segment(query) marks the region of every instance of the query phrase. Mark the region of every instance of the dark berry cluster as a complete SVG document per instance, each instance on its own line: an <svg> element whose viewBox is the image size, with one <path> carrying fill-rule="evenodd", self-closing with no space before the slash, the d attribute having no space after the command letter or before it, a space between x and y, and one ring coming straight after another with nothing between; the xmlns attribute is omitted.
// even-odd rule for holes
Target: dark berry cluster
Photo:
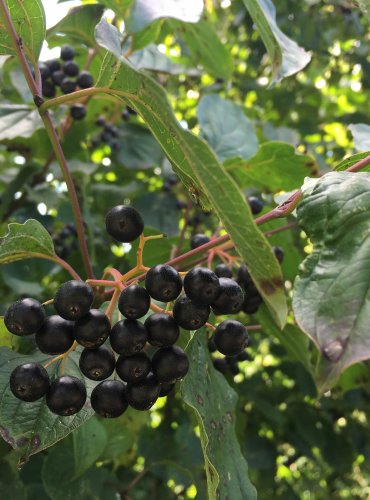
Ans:
<svg viewBox="0 0 370 500"><path fill-rule="evenodd" d="M55 59L40 63L39 66L42 82L42 95L47 98L52 98L56 96L58 87L62 94L68 94L80 89L85 89L93 86L93 77L89 72L84 70L80 71L79 65L74 61L75 53L74 49L68 45L62 45L60 59ZM71 115L76 121L84 118L86 114L86 107L78 103L72 105L70 109Z"/></svg>
<svg viewBox="0 0 370 500"><path fill-rule="evenodd" d="M110 146L111 150L115 151L119 149L119 143L118 139L119 135L119 131L117 127L110 123L106 122L105 117L99 117L96 122L97 126L102 128L101 132L91 139L91 146L94 150L97 147L102 144L106 144Z"/></svg>
<svg viewBox="0 0 370 500"><path fill-rule="evenodd" d="M76 237L77 233L75 225L72 223L68 223L65 227L52 235L54 246L56 252L62 259L66 260L70 255L74 251L78 249L78 245Z"/></svg>

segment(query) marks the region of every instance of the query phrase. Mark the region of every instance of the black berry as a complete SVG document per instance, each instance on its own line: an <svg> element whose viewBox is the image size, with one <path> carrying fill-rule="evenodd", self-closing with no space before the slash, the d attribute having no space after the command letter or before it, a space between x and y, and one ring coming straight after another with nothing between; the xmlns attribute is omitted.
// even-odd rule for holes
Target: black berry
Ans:
<svg viewBox="0 0 370 500"><path fill-rule="evenodd" d="M78 74L77 82L78 86L83 89L92 87L93 85L93 78L91 74L87 71L81 71L79 75Z"/></svg>
<svg viewBox="0 0 370 500"><path fill-rule="evenodd" d="M24 298L10 305L5 314L4 321L6 328L12 333L19 336L29 335L34 333L42 327L45 319L45 312L41 303L34 299L30 298Z"/></svg>
<svg viewBox="0 0 370 500"><path fill-rule="evenodd" d="M216 329L214 335L214 341L218 351L225 355L230 356L236 355L242 352L248 346L248 335L246 327L238 321L232 319L228 319L219 324Z"/></svg>
<svg viewBox="0 0 370 500"><path fill-rule="evenodd" d="M215 369L224 374L227 374L229 370L229 366L227 362L226 358L215 358L213 361L213 365Z"/></svg>
<svg viewBox="0 0 370 500"><path fill-rule="evenodd" d="M103 127L106 123L105 119L103 118L105 117L99 117L96 122L97 125L101 127Z"/></svg>
<svg viewBox="0 0 370 500"><path fill-rule="evenodd" d="M50 411L58 415L65 416L73 415L81 410L85 403L87 395L85 385L76 377L66 375L58 378L52 383L46 395L46 403Z"/></svg>
<svg viewBox="0 0 370 500"><path fill-rule="evenodd" d="M85 106L81 104L78 103L71 106L70 111L72 118L76 120L80 120L84 118L86 115L86 113L87 111Z"/></svg>
<svg viewBox="0 0 370 500"><path fill-rule="evenodd" d="M176 323L181 327L188 330L196 330L203 326L207 321L210 313L210 309L208 305L204 305L196 304L192 301L187 296L183 295L176 301L173 310L173 317Z"/></svg>
<svg viewBox="0 0 370 500"><path fill-rule="evenodd" d="M92 304L94 296L92 288L87 284L81 281L72 280L63 284L57 291L54 300L54 308L62 318L70 320L76 320L82 317L88 313Z"/></svg>
<svg viewBox="0 0 370 500"><path fill-rule="evenodd" d="M173 345L177 340L179 336L180 331L178 326L174 320L173 317L165 313L154 313L147 318L145 322L145 326L148 332L148 341L151 345L159 347L163 347Z"/></svg>
<svg viewBox="0 0 370 500"><path fill-rule="evenodd" d="M148 410L154 404L158 397L160 392L160 384L152 374L149 374L146 378L136 383L132 384L127 384L126 390L128 403L135 409L143 411Z"/></svg>
<svg viewBox="0 0 370 500"><path fill-rule="evenodd" d="M252 196L247 198L247 200L251 210L252 214L255 215L259 214L263 209L263 203L259 198Z"/></svg>
<svg viewBox="0 0 370 500"><path fill-rule="evenodd" d="M49 387L50 383L48 373L40 364L34 363L26 363L16 367L12 372L10 376L10 388L14 396L23 401L30 402L36 401L45 395Z"/></svg>
<svg viewBox="0 0 370 500"><path fill-rule="evenodd" d="M164 397L168 395L174 388L175 387L175 383L161 383L160 386L160 392L158 397Z"/></svg>
<svg viewBox="0 0 370 500"><path fill-rule="evenodd" d="M48 67L49 68L51 73L52 73L61 69L61 64L58 59L55 59L47 61L45 63Z"/></svg>
<svg viewBox="0 0 370 500"><path fill-rule="evenodd" d="M178 272L171 266L165 264L163 265L157 265L151 268L146 275L145 286L151 297L158 301L167 302L175 300L182 290L182 281Z"/></svg>
<svg viewBox="0 0 370 500"><path fill-rule="evenodd" d="M74 61L70 60L70 61L65 62L63 66L63 70L67 76L71 76L72 77L77 76L79 72L79 68L78 64Z"/></svg>
<svg viewBox="0 0 370 500"><path fill-rule="evenodd" d="M246 265L242 264L238 269L237 280L240 286L246 289L253 283L251 276Z"/></svg>
<svg viewBox="0 0 370 500"><path fill-rule="evenodd" d="M144 352L140 352L131 356L126 356L120 355L117 361L116 367L116 371L119 377L126 382L133 383L145 378L149 373L151 369L151 362L148 356Z"/></svg>
<svg viewBox="0 0 370 500"><path fill-rule="evenodd" d="M49 66L42 62L40 63L39 64L39 69L42 81L43 81L50 77L51 76L51 72Z"/></svg>
<svg viewBox="0 0 370 500"><path fill-rule="evenodd" d="M42 95L47 98L51 98L55 97L56 92L55 85L52 83L48 81L43 81L42 84Z"/></svg>
<svg viewBox="0 0 370 500"><path fill-rule="evenodd" d="M72 345L74 341L74 326L73 322L64 319L57 315L53 315L46 318L44 323L40 330L36 333L35 340L37 345L41 352L52 355L61 354L65 353Z"/></svg>
<svg viewBox="0 0 370 500"><path fill-rule="evenodd" d="M232 270L225 264L219 264L215 267L214 271L215 273L219 278L224 277L228 278L232 278Z"/></svg>
<svg viewBox="0 0 370 500"><path fill-rule="evenodd" d="M261 296L257 292L257 294L249 296L247 295L244 301L242 308L243 312L247 314L255 314L259 308L263 301Z"/></svg>
<svg viewBox="0 0 370 500"><path fill-rule="evenodd" d="M54 84L60 86L62 82L65 78L66 77L65 73L61 70L57 70L52 73L51 77Z"/></svg>
<svg viewBox="0 0 370 500"><path fill-rule="evenodd" d="M63 94L67 94L71 93L75 91L77 86L75 81L65 78L60 85L60 88Z"/></svg>
<svg viewBox="0 0 370 500"><path fill-rule="evenodd" d="M242 289L237 282L232 279L228 278L220 278L220 293L217 298L212 304L212 307L216 315L217 314L234 314L240 311L242 307L244 300L244 293Z"/></svg>
<svg viewBox="0 0 370 500"><path fill-rule="evenodd" d="M99 383L93 390L91 394L91 405L96 413L105 418L114 418L118 417L124 413L128 406L128 403L126 397L126 390L125 386L121 381L115 380L110 380Z"/></svg>
<svg viewBox="0 0 370 500"><path fill-rule="evenodd" d="M78 343L87 348L96 348L103 344L108 337L111 329L110 322L107 316L101 311L97 309L91 309L87 314L75 322L75 338Z"/></svg>
<svg viewBox="0 0 370 500"><path fill-rule="evenodd" d="M85 348L82 352L79 361L79 366L82 373L88 378L92 380L99 381L106 379L113 373L115 366L115 357L111 349L103 345L95 349L89 349Z"/></svg>
<svg viewBox="0 0 370 500"><path fill-rule="evenodd" d="M279 263L283 263L282 262L284 258L284 251L281 247L277 246L274 246L273 249L275 255Z"/></svg>
<svg viewBox="0 0 370 500"><path fill-rule="evenodd" d="M150 306L150 298L149 294L146 289L137 285L133 285L128 287L122 291L119 298L118 307L121 313L126 317L130 319L136 319L140 318L145 315L148 311Z"/></svg>
<svg viewBox="0 0 370 500"><path fill-rule="evenodd" d="M172 383L179 379L183 378L187 374L189 367L189 362L186 354L179 346L173 346L169 347L165 347L158 350L152 358L152 365L153 373L157 380L162 383Z"/></svg>
<svg viewBox="0 0 370 500"><path fill-rule="evenodd" d="M142 233L144 228L144 224L141 216L137 210L130 206L124 205L119 205L114 207L107 213L105 221L106 223L106 229L109 234L117 240L121 242L130 242L139 237Z"/></svg>
<svg viewBox="0 0 370 500"><path fill-rule="evenodd" d="M196 233L198 234L193 235L191 239L190 245L192 249L194 249L201 246L202 245L207 243L211 240L205 234L201 233Z"/></svg>
<svg viewBox="0 0 370 500"><path fill-rule="evenodd" d="M187 273L184 279L184 290L186 294L190 299L198 304L204 304L209 305L215 300L220 292L220 286L219 279L213 271L207 268L197 267Z"/></svg>
<svg viewBox="0 0 370 500"><path fill-rule="evenodd" d="M111 331L110 338L111 345L116 353L128 356L132 355L141 351L147 341L147 331L144 325L136 320L128 319L116 322Z"/></svg>
<svg viewBox="0 0 370 500"><path fill-rule="evenodd" d="M67 61L72 60L75 56L75 52L73 48L71 46L67 45L63 45L61 48L61 51L60 56L63 61Z"/></svg>

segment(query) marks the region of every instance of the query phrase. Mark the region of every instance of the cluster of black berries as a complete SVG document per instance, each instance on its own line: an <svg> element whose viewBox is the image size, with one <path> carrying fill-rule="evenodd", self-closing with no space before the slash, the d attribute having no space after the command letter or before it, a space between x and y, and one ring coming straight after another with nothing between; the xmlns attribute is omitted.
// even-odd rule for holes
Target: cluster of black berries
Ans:
<svg viewBox="0 0 370 500"><path fill-rule="evenodd" d="M74 49L68 45L62 45L60 59L55 59L40 63L39 66L42 82L42 95L47 98L51 98L55 97L58 86L63 94L68 94L80 89L85 89L93 86L93 76L87 71L80 71L78 64L74 61L75 53ZM77 103L72 105L70 109L71 116L77 120L83 119L86 114L86 106Z"/></svg>
<svg viewBox="0 0 370 500"><path fill-rule="evenodd" d="M78 243L76 239L77 233L75 225L72 223L68 223L64 228L57 232L52 235L55 250L58 255L64 260L68 258L72 252L78 249Z"/></svg>
<svg viewBox="0 0 370 500"><path fill-rule="evenodd" d="M110 146L111 150L115 151L119 149L119 143L118 139L119 135L119 131L117 127L110 123L107 123L104 117L99 117L96 122L96 125L102 128L102 131L95 137L91 141L91 146L93 149L97 148L101 143L106 144Z"/></svg>

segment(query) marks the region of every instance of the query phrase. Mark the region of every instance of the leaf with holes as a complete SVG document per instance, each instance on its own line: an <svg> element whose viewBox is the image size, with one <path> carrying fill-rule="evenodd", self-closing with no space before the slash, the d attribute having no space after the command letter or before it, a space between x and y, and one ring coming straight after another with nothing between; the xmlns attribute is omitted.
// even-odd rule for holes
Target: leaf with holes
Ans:
<svg viewBox="0 0 370 500"><path fill-rule="evenodd" d="M294 285L293 306L297 322L308 336L314 341L322 355L317 375L317 386L323 391L331 387L345 368L359 361L370 358L370 342L368 320L370 313L370 270L369 266L370 250L370 175L366 173L331 172L318 179L311 179L303 187L303 198L297 209L299 223L313 244L313 252L304 261Z"/></svg>

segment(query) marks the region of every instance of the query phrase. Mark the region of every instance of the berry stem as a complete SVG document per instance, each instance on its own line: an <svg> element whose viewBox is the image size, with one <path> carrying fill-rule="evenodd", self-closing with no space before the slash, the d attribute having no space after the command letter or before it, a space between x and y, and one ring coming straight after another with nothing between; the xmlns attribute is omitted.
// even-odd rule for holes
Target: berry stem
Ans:
<svg viewBox="0 0 370 500"><path fill-rule="evenodd" d="M121 289L120 288L116 288L113 293L112 297L107 308L105 312L106 315L112 323L112 318L115 307L120 295L121 291Z"/></svg>
<svg viewBox="0 0 370 500"><path fill-rule="evenodd" d="M61 370L61 372L62 376L64 373L64 369L66 360L69 354L75 350L78 344L75 340L74 342L68 351L55 357L50 360L45 364L42 366L46 369L50 366L56 362L60 360L62 361Z"/></svg>

